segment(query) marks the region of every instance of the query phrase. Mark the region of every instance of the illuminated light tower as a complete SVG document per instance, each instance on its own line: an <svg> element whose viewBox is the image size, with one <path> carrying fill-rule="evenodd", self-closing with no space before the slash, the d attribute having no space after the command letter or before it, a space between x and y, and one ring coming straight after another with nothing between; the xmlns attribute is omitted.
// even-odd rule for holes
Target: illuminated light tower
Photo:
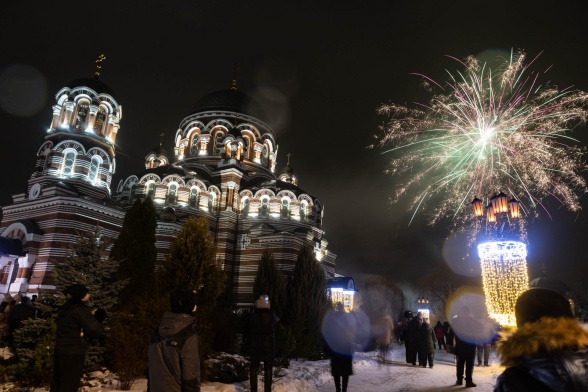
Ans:
<svg viewBox="0 0 588 392"><path fill-rule="evenodd" d="M428 307L429 301L429 299L425 297L420 297L417 299L418 307L417 311L422 313L423 317L423 319L426 319L428 323L430 319L430 311Z"/></svg>
<svg viewBox="0 0 588 392"><path fill-rule="evenodd" d="M525 243L504 237L504 229L507 222L511 227L520 217L519 203L514 198L508 201L507 196L502 192L491 197L486 209L486 224L487 231L495 240L485 242L478 244L478 253L480 258L484 292L489 315L502 325L515 326L516 322L514 310L516 300L520 294L528 289L528 275L526 259L527 252ZM472 202L475 216L482 221L484 215L483 202L476 197Z"/></svg>

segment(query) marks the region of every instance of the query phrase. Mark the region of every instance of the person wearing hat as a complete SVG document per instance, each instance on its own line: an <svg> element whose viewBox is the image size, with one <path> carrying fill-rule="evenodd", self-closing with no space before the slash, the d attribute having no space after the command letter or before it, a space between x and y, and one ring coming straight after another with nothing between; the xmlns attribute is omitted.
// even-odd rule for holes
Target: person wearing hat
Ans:
<svg viewBox="0 0 588 392"><path fill-rule="evenodd" d="M176 289L170 293L170 302L171 310L164 313L157 333L149 346L148 366L149 372L149 392L199 392L201 379L198 336L194 327L194 314L197 308L197 300L196 295L191 289Z"/></svg>
<svg viewBox="0 0 588 392"><path fill-rule="evenodd" d="M63 293L69 296L65 304L59 309L56 321L57 335L54 353L54 366L50 392L77 392L82 374L86 353L90 345L83 337L98 338L103 336L104 328L101 323L107 315L103 309L98 309L93 315L91 309L87 306L90 296L87 287L81 284L73 284L65 289Z"/></svg>
<svg viewBox="0 0 588 392"><path fill-rule="evenodd" d="M577 391L588 391L588 333L575 319L568 301L558 292L543 288L531 288L518 297L515 307L517 329L504 335L497 343L497 350L502 364L508 368L498 377L494 392L510 392Z"/></svg>
<svg viewBox="0 0 588 392"><path fill-rule="evenodd" d="M472 317L469 307L464 305L459 310L458 314L450 324L455 334L456 375L456 385L463 385L464 377L464 369L465 373L466 388L476 387L478 385L473 382L473 370L476 352L476 342L479 338L482 330L482 325Z"/></svg>
<svg viewBox="0 0 588 392"><path fill-rule="evenodd" d="M264 364L264 392L271 392L273 369L273 364L275 352L275 348L274 327L278 320L277 316L270 308L270 301L268 295L260 295L255 304L255 309L250 322L251 355L250 368L250 383L251 391L257 391L258 382L257 376L262 361Z"/></svg>

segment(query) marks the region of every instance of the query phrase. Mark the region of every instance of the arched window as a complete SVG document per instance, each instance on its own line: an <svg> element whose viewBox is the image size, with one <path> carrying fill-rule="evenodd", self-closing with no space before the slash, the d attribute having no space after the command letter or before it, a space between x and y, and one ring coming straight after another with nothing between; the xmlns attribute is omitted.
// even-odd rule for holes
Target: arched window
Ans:
<svg viewBox="0 0 588 392"><path fill-rule="evenodd" d="M306 221L308 218L308 203L306 200L302 200L300 204L300 216L302 221Z"/></svg>
<svg viewBox="0 0 588 392"><path fill-rule="evenodd" d="M242 201L241 211L243 216L246 217L247 217L249 213L250 203L249 197L245 197Z"/></svg>
<svg viewBox="0 0 588 392"><path fill-rule="evenodd" d="M196 187L192 187L190 191L189 199L189 203L191 207L197 208L198 206L198 188Z"/></svg>
<svg viewBox="0 0 588 392"><path fill-rule="evenodd" d="M193 156L197 156L199 153L199 135L197 134L195 134L192 139L192 141L190 149L190 155Z"/></svg>
<svg viewBox="0 0 588 392"><path fill-rule="evenodd" d="M260 215L262 217L267 217L269 214L269 197L267 196L261 198Z"/></svg>
<svg viewBox="0 0 588 392"><path fill-rule="evenodd" d="M168 187L167 198L167 202L170 204L172 204L176 202L177 190L177 185L172 183Z"/></svg>
<svg viewBox="0 0 588 392"><path fill-rule="evenodd" d="M62 166L62 174L65 176L70 176L73 174L73 170L76 156L77 155L75 150L66 150L64 153L64 158Z"/></svg>
<svg viewBox="0 0 588 392"><path fill-rule="evenodd" d="M209 194L209 203L208 208L209 206L209 212L212 213L216 212L217 208L217 203L218 201L215 193L211 192Z"/></svg>
<svg viewBox="0 0 588 392"><path fill-rule="evenodd" d="M155 194L155 184L153 181L146 183L147 191L147 197L149 197L152 199L154 198Z"/></svg>
<svg viewBox="0 0 588 392"><path fill-rule="evenodd" d="M215 134L214 145L214 149L213 153L218 156L221 152L222 146L223 148L222 142L224 138L224 136L223 132L219 131L218 130Z"/></svg>
<svg viewBox="0 0 588 392"><path fill-rule="evenodd" d="M265 143L262 148L261 155L261 164L265 166L267 166L269 161L269 149L267 145Z"/></svg>
<svg viewBox="0 0 588 392"><path fill-rule="evenodd" d="M99 169L102 162L101 158L99 156L95 155L91 158L91 162L88 174L88 178L90 182L95 183L97 183L96 182L98 178Z"/></svg>
<svg viewBox="0 0 588 392"><path fill-rule="evenodd" d="M86 101L80 101L78 104L78 109L75 122L75 129L78 130L85 130L86 122L87 117L89 109L89 103Z"/></svg>
<svg viewBox="0 0 588 392"><path fill-rule="evenodd" d="M106 112L105 110L101 105L96 116L95 125L95 130L97 134L102 134L103 127L106 120Z"/></svg>
<svg viewBox="0 0 588 392"><path fill-rule="evenodd" d="M284 197L281 202L280 216L283 218L287 218L289 217L289 213L290 201L287 197Z"/></svg>

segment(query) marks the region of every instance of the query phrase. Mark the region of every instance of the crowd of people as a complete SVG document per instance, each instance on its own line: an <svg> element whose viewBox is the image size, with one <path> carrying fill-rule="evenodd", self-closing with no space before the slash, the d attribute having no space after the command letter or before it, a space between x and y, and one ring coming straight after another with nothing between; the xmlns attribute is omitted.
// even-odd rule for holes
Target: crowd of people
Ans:
<svg viewBox="0 0 588 392"><path fill-rule="evenodd" d="M478 366L489 366L490 348L495 346L505 370L496 381L495 392L558 391L588 391L588 331L575 319L569 303L562 295L549 289L534 288L526 291L518 299L515 307L517 328L499 335L498 324L487 318L473 318L468 306L462 306L450 321L437 321L433 327L420 311L415 316L407 310L401 323L395 324L391 316L384 312L372 323L380 358L386 360L393 337L406 346L406 361L408 365L433 368L435 350L442 350L455 355L456 385L476 387L473 376L476 359ZM163 315L159 329L149 346L149 391L199 392L201 379L197 332L194 327L197 298L193 290L177 289L170 293L170 310ZM93 310L87 305L91 295L85 285L75 284L66 288L67 300L57 313L53 377L50 392L74 392L78 390L88 344L86 338L101 338L104 333L103 321L107 313L101 309ZM331 371L337 392L346 392L353 369L353 352L357 349L356 336L362 326L354 312L347 312L339 302L323 319L322 330L327 352L331 359ZM251 345L250 378L251 390L257 391L258 375L262 361L264 371L263 388L264 392L271 392L275 350L274 327L279 320L271 309L268 295L261 295L256 301L250 324ZM36 316L35 299L22 296L15 298L7 294L0 305L0 331L4 345L13 345L13 334L23 321Z"/></svg>
<svg viewBox="0 0 588 392"><path fill-rule="evenodd" d="M0 306L0 344L4 347L12 347L14 340L14 331L18 329L24 320L36 318L37 309L35 307L35 303L37 299L37 295L34 295L30 298L25 295L18 294L13 297L11 294L5 294Z"/></svg>

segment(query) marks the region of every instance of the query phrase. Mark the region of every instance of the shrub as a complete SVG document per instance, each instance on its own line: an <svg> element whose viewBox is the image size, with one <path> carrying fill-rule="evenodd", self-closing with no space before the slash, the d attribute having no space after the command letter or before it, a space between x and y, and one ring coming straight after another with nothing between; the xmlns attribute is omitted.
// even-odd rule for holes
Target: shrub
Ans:
<svg viewBox="0 0 588 392"><path fill-rule="evenodd" d="M249 377L249 362L242 356L223 353L215 353L205 362L209 381L217 381L222 383L231 384L237 382L247 381Z"/></svg>

